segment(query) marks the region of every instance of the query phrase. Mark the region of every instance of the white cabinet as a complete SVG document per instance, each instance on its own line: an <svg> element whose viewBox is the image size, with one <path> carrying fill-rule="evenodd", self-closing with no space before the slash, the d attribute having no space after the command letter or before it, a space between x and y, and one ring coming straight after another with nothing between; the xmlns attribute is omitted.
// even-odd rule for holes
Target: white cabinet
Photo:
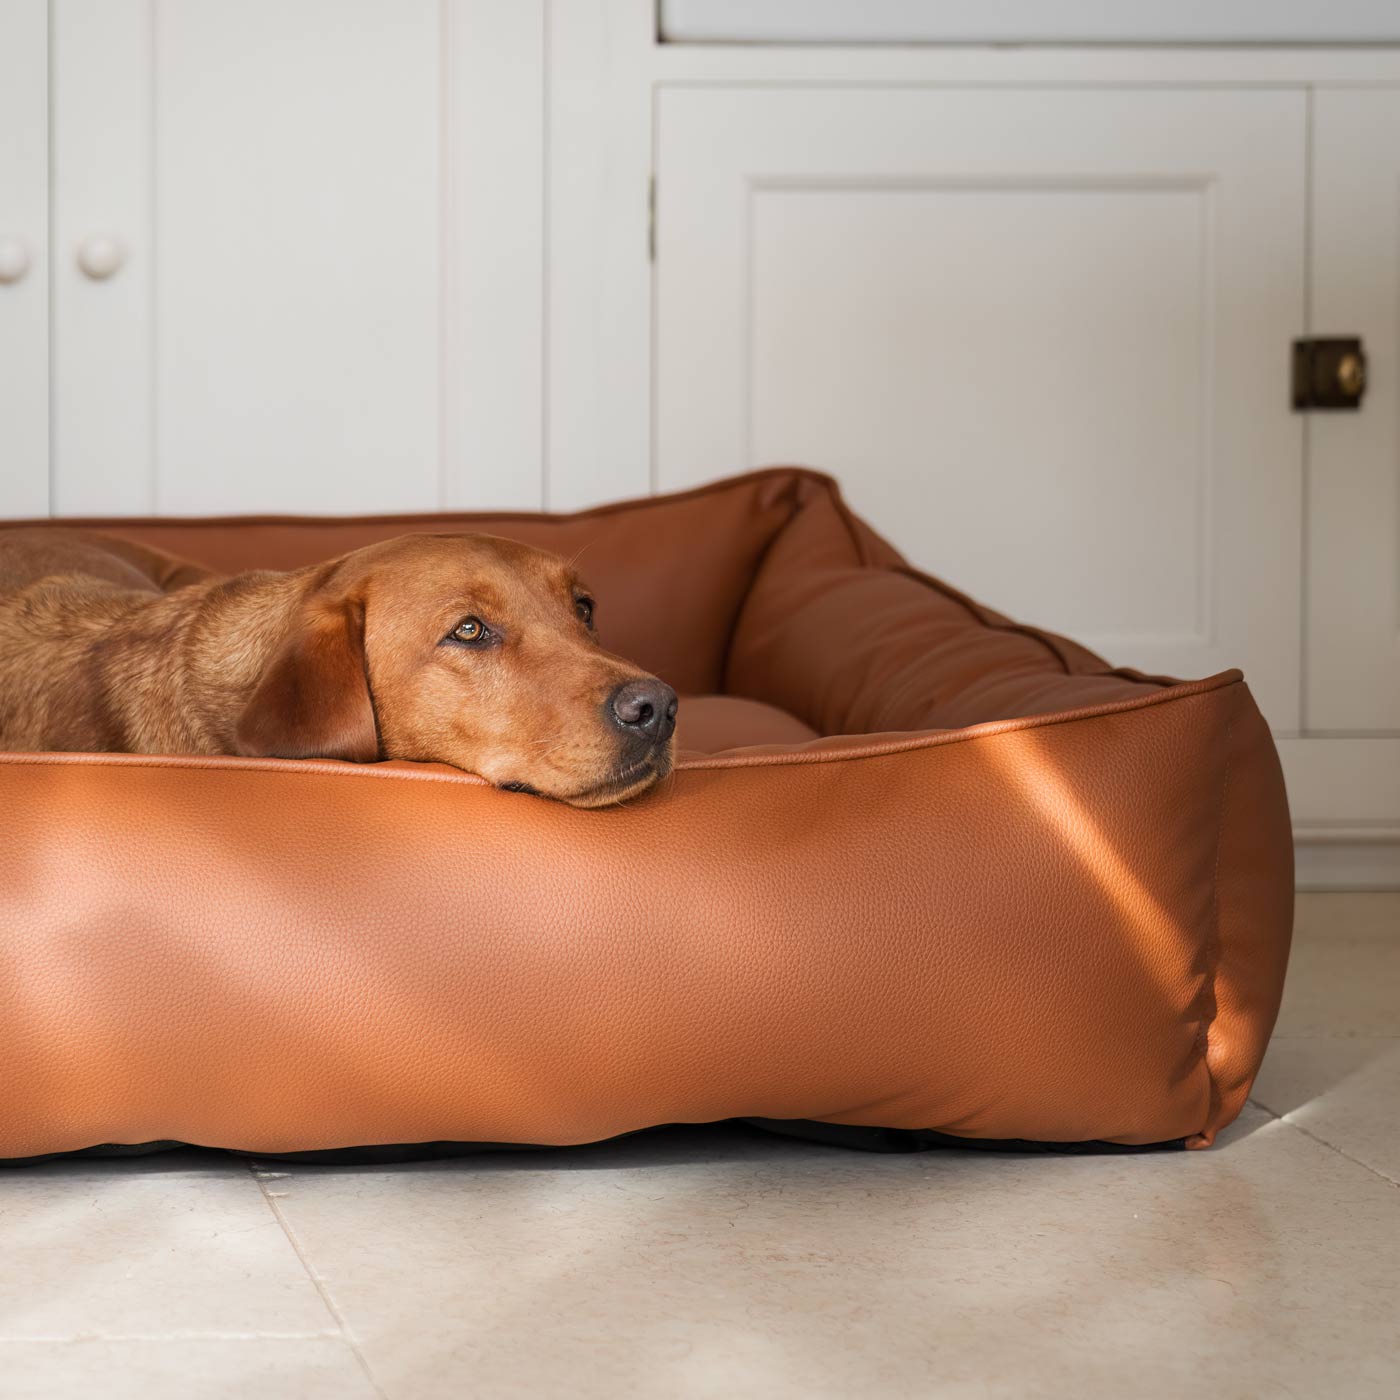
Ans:
<svg viewBox="0 0 1400 1400"><path fill-rule="evenodd" d="M1106 23L1102 5L1003 6L1004 37L1095 37L1249 35L1329 36L1330 46L801 43L800 38L949 38L948 24L984 24L977 6L929 18L929 6L561 0L0 0L0 480L0 515L571 508L789 460L825 468L911 559L1008 612L1079 636L1114 660L1184 676L1243 666L1280 741L1307 883L1400 884L1400 46L1342 43L1392 20L1381 3L1258 5L1201 21L1159 4ZM1291 412L1290 341L1360 335L1370 356L1370 388L1360 412ZM666 43L657 16L675 37L761 34L778 42ZM816 34L839 11L860 28Z"/></svg>
<svg viewBox="0 0 1400 1400"><path fill-rule="evenodd" d="M49 509L48 256L47 7L45 0L4 0L0 7L0 515L42 515Z"/></svg>
<svg viewBox="0 0 1400 1400"><path fill-rule="evenodd" d="M1198 676L1240 664L1277 730L1299 727L1300 516L1303 420L1288 409L1287 347L1303 329L1307 96L1299 91L860 88L668 87L657 99L656 480L669 489L746 466L797 460L833 471L854 503L913 560L1009 613L1038 620L1146 671Z"/></svg>
<svg viewBox="0 0 1400 1400"><path fill-rule="evenodd" d="M542 11L505 0L248 0L235 6L219 0L53 0L54 342L52 494L55 513L411 510L482 501L524 508L541 504L540 313ZM42 113L25 124L42 142Z"/></svg>
<svg viewBox="0 0 1400 1400"><path fill-rule="evenodd" d="M1320 334L1352 333L1362 337L1370 362L1369 388L1361 412L1312 414L1309 421L1305 724L1313 732L1400 735L1400 385L1400 89L1322 90L1315 95L1312 203L1311 323Z"/></svg>

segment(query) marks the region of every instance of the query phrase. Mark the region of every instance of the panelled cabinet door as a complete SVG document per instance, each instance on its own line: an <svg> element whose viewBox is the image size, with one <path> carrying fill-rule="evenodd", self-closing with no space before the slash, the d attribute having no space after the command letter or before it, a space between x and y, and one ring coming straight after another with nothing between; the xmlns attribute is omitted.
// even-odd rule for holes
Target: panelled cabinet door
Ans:
<svg viewBox="0 0 1400 1400"><path fill-rule="evenodd" d="M0 7L0 519L46 515L49 509L48 462L48 295L47 8L45 0L6 0Z"/></svg>
<svg viewBox="0 0 1400 1400"><path fill-rule="evenodd" d="M1400 124L1400 89L1318 90L1314 105L1313 226L1310 326L1314 335L1359 335L1369 360L1368 384L1360 410L1312 413L1309 428L1305 723L1311 732L1400 733L1400 389Z"/></svg>
<svg viewBox="0 0 1400 1400"><path fill-rule="evenodd" d="M51 0L54 85L50 135L54 176L53 245L57 252L52 285L53 351L53 499L55 514L139 514L157 510L154 448L156 401L153 378L156 351L153 196L154 38L150 0ZM211 454L201 462L202 475L216 460Z"/></svg>
<svg viewBox="0 0 1400 1400"><path fill-rule="evenodd" d="M1188 678L1242 665L1275 728L1299 725L1301 421L1288 408L1288 348L1302 321L1306 101L1301 91L672 88L658 94L656 478L661 488L680 487L756 464L800 461L835 473L851 501L913 561L1008 613L1073 634L1117 662Z"/></svg>
<svg viewBox="0 0 1400 1400"><path fill-rule="evenodd" d="M58 513L352 512L421 510L466 503L528 507L540 504L540 6L505 0L203 0L53 0L55 225L54 503Z"/></svg>
<svg viewBox="0 0 1400 1400"><path fill-rule="evenodd" d="M433 0L252 0L231 6L216 0L55 0L56 351L54 496L57 513L367 510L432 506L437 498L439 16ZM95 245L117 264L104 274L86 265Z"/></svg>

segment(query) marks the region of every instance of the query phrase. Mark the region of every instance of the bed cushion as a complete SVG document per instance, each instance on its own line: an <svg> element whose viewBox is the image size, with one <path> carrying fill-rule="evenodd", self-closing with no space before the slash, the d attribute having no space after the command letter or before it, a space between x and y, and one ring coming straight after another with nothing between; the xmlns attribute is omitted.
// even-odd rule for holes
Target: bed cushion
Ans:
<svg viewBox="0 0 1400 1400"><path fill-rule="evenodd" d="M913 1145L948 1142L1205 1146L1240 1109L1267 1042L1281 995L1291 924L1291 842L1282 779L1271 738L1238 671L1185 683L1112 667L1073 642L1007 620L913 568L848 511L828 478L785 468L579 515L105 523L106 527L221 570L299 565L411 529L483 528L582 556L607 641L683 690L682 759L672 780L637 802L593 812L492 789L471 775L432 765L64 754L0 756L0 955L6 968L0 1027L8 1090L0 1100L0 1158L171 1140L270 1154L401 1143L558 1144L592 1141L659 1123L744 1117L836 1137L870 1131Z"/></svg>
<svg viewBox="0 0 1400 1400"><path fill-rule="evenodd" d="M816 731L783 709L748 698L720 695L684 696L678 717L677 744L679 752L710 754L732 749L759 746L799 746L820 737Z"/></svg>

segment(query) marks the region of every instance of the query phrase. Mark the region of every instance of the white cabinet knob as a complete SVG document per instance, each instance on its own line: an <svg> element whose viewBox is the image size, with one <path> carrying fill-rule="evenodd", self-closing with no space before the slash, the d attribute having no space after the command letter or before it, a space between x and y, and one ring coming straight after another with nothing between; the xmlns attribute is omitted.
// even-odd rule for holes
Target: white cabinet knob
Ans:
<svg viewBox="0 0 1400 1400"><path fill-rule="evenodd" d="M111 277L125 262L126 249L115 237L99 234L89 236L79 246L77 253L77 262L82 271L91 279L100 280Z"/></svg>
<svg viewBox="0 0 1400 1400"><path fill-rule="evenodd" d="M12 283L21 280L27 272L31 264L30 254L27 246L21 239L12 237L0 237L0 283Z"/></svg>

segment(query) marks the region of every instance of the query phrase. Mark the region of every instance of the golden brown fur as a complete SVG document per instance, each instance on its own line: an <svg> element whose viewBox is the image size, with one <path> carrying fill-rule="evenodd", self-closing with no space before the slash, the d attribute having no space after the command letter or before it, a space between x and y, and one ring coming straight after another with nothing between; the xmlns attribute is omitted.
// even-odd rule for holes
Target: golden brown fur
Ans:
<svg viewBox="0 0 1400 1400"><path fill-rule="evenodd" d="M670 769L675 693L599 646L586 620L585 588L562 559L514 542L478 535L411 535L364 548L328 563L286 573L258 572L223 578L122 540L86 532L47 528L0 531L0 749L435 760L476 772L498 785L522 787L586 807L639 793ZM619 717L616 695L627 686L666 710L645 733ZM466 646L452 634L467 617L484 620L491 644Z"/></svg>

